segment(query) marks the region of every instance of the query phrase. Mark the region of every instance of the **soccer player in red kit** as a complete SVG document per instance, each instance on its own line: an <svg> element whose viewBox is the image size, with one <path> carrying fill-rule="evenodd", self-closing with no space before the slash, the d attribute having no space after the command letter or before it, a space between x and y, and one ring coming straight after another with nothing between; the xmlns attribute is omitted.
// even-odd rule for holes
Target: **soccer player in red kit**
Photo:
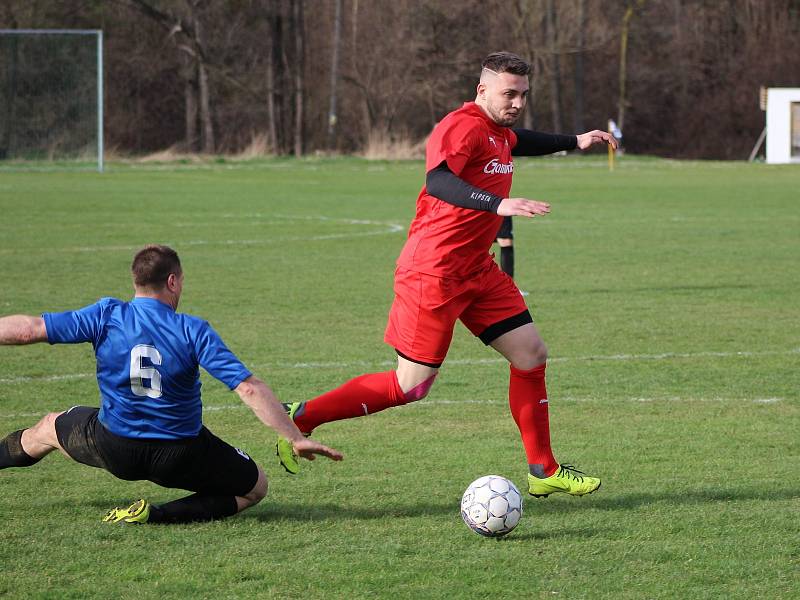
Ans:
<svg viewBox="0 0 800 600"><path fill-rule="evenodd" d="M363 375L315 399L286 406L301 432L310 433L322 423L363 416L425 398L448 352L456 320L460 319L473 334L504 356L510 363L509 399L511 412L520 431L529 466L529 493L540 498L558 491L581 497L600 488L600 480L555 461L550 445L548 402L545 383L547 351L524 301L513 280L499 269L489 252L504 216L533 217L549 213L549 203L510 197L514 164L511 156L541 155L604 143L617 147L613 135L597 130L579 135L557 135L512 128L525 109L529 88L530 66L515 54L501 52L490 54L483 62L476 98L445 116L433 130L426 148L426 182L420 193L406 243L398 259L394 287L395 296L384 338L398 352L397 370ZM288 442L278 441L278 455L287 471L294 473L300 468Z"/></svg>

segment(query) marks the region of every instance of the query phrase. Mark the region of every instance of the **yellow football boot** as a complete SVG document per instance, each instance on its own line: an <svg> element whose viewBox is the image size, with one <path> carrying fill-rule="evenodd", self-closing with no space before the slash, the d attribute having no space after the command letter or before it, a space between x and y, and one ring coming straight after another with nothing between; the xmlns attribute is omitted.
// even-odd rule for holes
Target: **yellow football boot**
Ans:
<svg viewBox="0 0 800 600"><path fill-rule="evenodd" d="M601 487L601 482L600 478L590 477L570 465L560 465L557 471L551 477L539 478L533 475L528 474L529 494L535 497L546 497L555 492L566 493L575 496L581 496L592 493Z"/></svg>
<svg viewBox="0 0 800 600"><path fill-rule="evenodd" d="M148 522L150 514L150 503L144 499L140 499L127 508L121 508L117 507L111 510L103 517L102 522L107 523L120 523L143 524Z"/></svg>

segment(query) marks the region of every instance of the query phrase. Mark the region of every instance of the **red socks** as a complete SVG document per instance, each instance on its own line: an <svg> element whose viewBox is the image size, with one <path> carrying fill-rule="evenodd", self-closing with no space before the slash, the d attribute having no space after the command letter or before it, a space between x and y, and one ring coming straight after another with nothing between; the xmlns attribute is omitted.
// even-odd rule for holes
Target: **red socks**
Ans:
<svg viewBox="0 0 800 600"><path fill-rule="evenodd" d="M407 400L397 380L396 371L392 371L362 375L351 380L339 387L305 403L295 416L294 420L301 432L308 433L323 423L373 414L390 407L407 404Z"/></svg>
<svg viewBox="0 0 800 600"><path fill-rule="evenodd" d="M396 372L392 371L362 375L345 383L339 387L305 403L295 415L294 420L300 430L308 434L320 425L328 422L373 414L394 406L405 405L408 401L397 381ZM559 468L550 448L549 418L545 377L546 364L529 370L521 370L510 366L509 403L511 412L520 432L531 472L535 475L550 476Z"/></svg>
<svg viewBox="0 0 800 600"><path fill-rule="evenodd" d="M550 476L557 470L558 464L553 456L550 443L548 403L545 382L546 363L529 370L520 370L510 365L509 402L512 415L520 431L531 472L535 475L540 475L534 471L541 471L541 476Z"/></svg>

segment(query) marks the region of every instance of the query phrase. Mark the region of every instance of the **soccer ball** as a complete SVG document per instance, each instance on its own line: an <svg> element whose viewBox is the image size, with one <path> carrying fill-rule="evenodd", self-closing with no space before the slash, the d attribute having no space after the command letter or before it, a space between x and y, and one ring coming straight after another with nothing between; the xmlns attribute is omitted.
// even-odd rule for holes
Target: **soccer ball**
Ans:
<svg viewBox="0 0 800 600"><path fill-rule="evenodd" d="M466 525L478 534L489 537L497 537L505 535L514 529L517 525L521 516L523 508L522 496L514 484L506 478L496 475L488 475L480 478L471 483L463 494L461 504L461 515Z"/></svg>

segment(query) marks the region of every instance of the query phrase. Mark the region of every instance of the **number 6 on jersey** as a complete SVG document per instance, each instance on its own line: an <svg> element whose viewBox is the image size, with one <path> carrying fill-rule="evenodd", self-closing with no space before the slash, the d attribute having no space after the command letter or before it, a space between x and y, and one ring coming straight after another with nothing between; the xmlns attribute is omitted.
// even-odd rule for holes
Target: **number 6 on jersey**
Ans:
<svg viewBox="0 0 800 600"><path fill-rule="evenodd" d="M146 345L136 345L131 349L130 374L131 391L138 396L146 396L152 398L157 398L162 395L161 382L161 377L158 371L152 366L143 366L143 359L147 357L152 365L162 365L162 355L154 346ZM150 379L150 384L149 388L144 386L144 379Z"/></svg>

